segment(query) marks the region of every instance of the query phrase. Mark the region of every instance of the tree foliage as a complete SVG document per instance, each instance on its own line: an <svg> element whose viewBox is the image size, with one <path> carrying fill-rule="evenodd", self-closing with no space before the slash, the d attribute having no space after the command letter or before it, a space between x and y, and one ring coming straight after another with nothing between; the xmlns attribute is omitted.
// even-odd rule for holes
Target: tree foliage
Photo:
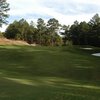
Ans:
<svg viewBox="0 0 100 100"><path fill-rule="evenodd" d="M29 25L27 21L24 19L22 19L18 21L15 21L11 24L10 24L6 30L4 35L5 35L6 38L11 39L23 40L29 42L27 43L31 43L34 41L32 39L34 34L35 28L31 25Z"/></svg>
<svg viewBox="0 0 100 100"><path fill-rule="evenodd" d="M47 24L48 34L50 35L51 39L50 39L52 47L54 44L55 46L56 37L58 37L57 34L56 30L58 29L60 25L58 20L54 18L52 18L48 20Z"/></svg>
<svg viewBox="0 0 100 100"><path fill-rule="evenodd" d="M9 10L9 4L5 1L7 0L0 0L0 26L1 28L2 24L7 24L6 18L8 17L7 11Z"/></svg>
<svg viewBox="0 0 100 100"><path fill-rule="evenodd" d="M57 25L56 26L55 28L53 23L55 23L55 22L52 21L58 21L55 19L56 20L51 20L52 22L52 25L51 23L49 28L48 26L49 24L47 25L44 21L43 19L39 18L37 21L37 26L35 27L33 22L30 23L30 24L24 19L18 20L20 21L15 21L11 24L9 25L5 32L4 36L9 39L13 39L22 40L26 41L31 44L34 43L41 45L47 45L45 46L54 45L61 45L62 42L61 37L60 37L57 35L55 30L57 29ZM52 33L51 33L50 29L51 31L51 26L52 28ZM58 24L58 22L56 22L56 24Z"/></svg>
<svg viewBox="0 0 100 100"><path fill-rule="evenodd" d="M100 18L98 14L96 14L91 18L93 19L89 19L91 20L87 23L85 21L83 22L79 22L81 23L75 22L70 28L70 34L73 36L71 38L73 42L73 44L78 45L87 45L100 46Z"/></svg>

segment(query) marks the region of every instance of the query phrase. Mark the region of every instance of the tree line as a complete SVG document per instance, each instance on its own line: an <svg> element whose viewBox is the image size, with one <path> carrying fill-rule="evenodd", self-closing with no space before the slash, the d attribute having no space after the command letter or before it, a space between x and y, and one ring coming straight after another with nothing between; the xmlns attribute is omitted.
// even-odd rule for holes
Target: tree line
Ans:
<svg viewBox="0 0 100 100"><path fill-rule="evenodd" d="M48 45L46 46L50 45L54 46L56 45L60 45L62 44L62 40L60 36L58 35L56 31L59 27L60 24L59 24L58 20L54 19L56 18L53 18L49 20L48 20L47 24L45 23L43 19L39 18L37 21L37 25L34 25L34 22L31 21L30 25L25 19L18 20L20 21L15 21L8 26L4 34L5 37L9 39L23 40L24 41L28 42L30 44L35 43L41 45Z"/></svg>
<svg viewBox="0 0 100 100"><path fill-rule="evenodd" d="M60 45L67 45L68 43L72 43L74 45L85 45L100 46L100 18L98 14L95 14L90 20L89 22L85 22L85 21L78 23L80 22L76 21L71 26L61 25L57 19L53 18L49 19L46 24L42 18L38 18L36 26L32 20L30 24L24 19L18 20L20 21L15 21L8 26L4 34L5 37L9 39L23 40L26 41L31 44L31 43L35 43L41 45L53 45L51 46ZM59 32L62 30L64 30L63 32ZM63 37L59 36L62 35Z"/></svg>
<svg viewBox="0 0 100 100"><path fill-rule="evenodd" d="M91 18L93 19L89 19L91 20L87 23L84 21L79 23L78 21L75 21L73 25L71 25L70 29L69 33L70 32L71 39L73 43L73 44L78 45L86 45L99 46L100 48L100 18L98 14L96 14Z"/></svg>

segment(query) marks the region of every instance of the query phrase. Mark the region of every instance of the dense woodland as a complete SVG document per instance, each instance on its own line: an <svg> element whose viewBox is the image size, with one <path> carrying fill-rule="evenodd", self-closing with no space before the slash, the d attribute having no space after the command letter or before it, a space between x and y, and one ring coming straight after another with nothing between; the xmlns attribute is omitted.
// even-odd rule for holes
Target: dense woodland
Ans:
<svg viewBox="0 0 100 100"><path fill-rule="evenodd" d="M5 37L9 39L23 40L26 41L31 44L34 43L41 45L60 45L62 41L61 37L58 36L55 30L58 29L59 25L59 24L58 20L54 19L54 18L49 20L47 24L45 23L43 19L39 18L37 21L37 25L36 27L32 21L30 24L24 19L18 20L20 21L15 21L11 24L9 25L4 34Z"/></svg>
<svg viewBox="0 0 100 100"><path fill-rule="evenodd" d="M47 23L41 18L40 17L37 21L37 22L36 26L32 20L30 24L24 19L18 20L20 21L15 21L8 26L4 34L5 37L9 39L23 40L26 41L31 44L34 43L41 45L45 45L47 46L51 45L54 46L71 44L71 43L75 45L85 45L100 46L100 18L98 14L97 14L93 16L93 17L88 23L84 21L79 23L78 21L75 21L73 25L69 26L63 25L61 25L57 19L53 18L49 19ZM59 31L63 30L66 32L61 32ZM60 36L63 35L63 37Z"/></svg>
<svg viewBox="0 0 100 100"><path fill-rule="evenodd" d="M36 25L32 20L31 23L29 23L23 18L18 21L16 20L8 26L6 30L3 34L3 36L9 39L22 40L23 40L29 43L30 44L34 43L39 45L52 46L66 45L70 44L77 45L86 45L99 46L100 48L100 18L98 14L95 14L90 20L89 22L85 22L85 21L79 23L78 21L75 21L73 25L69 26L70 25L61 25L57 19L53 18L49 19L46 23L42 18L38 18L37 21ZM0 3L0 28L2 25L3 24L8 22L5 20L8 16L6 12L9 10L9 4L5 1L7 0L1 0ZM63 29L63 33L62 31Z"/></svg>

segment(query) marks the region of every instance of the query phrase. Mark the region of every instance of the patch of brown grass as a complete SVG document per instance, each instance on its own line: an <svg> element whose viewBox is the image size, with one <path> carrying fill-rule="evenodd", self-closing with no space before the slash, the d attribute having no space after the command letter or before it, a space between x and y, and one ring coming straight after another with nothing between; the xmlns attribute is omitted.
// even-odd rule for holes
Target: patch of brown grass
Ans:
<svg viewBox="0 0 100 100"><path fill-rule="evenodd" d="M4 38L0 38L0 45L29 45L27 42L18 40L11 40Z"/></svg>

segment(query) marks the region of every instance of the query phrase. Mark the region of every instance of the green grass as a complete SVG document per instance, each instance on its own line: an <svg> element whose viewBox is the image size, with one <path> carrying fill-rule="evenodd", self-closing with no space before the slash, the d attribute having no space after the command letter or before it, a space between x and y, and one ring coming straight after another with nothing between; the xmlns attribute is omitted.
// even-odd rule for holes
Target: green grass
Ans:
<svg viewBox="0 0 100 100"><path fill-rule="evenodd" d="M90 55L95 52L100 52L100 48L95 48L92 50L83 50L79 48L81 47L73 47L75 46L69 47L42 47L22 46L0 46L0 100L100 100L100 57L97 57Z"/></svg>

